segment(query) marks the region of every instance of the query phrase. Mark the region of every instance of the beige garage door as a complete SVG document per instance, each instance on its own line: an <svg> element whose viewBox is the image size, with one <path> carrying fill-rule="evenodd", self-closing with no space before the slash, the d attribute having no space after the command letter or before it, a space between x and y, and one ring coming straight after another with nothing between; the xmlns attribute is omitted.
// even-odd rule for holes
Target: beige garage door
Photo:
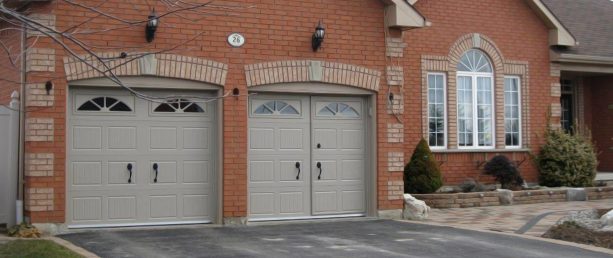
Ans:
<svg viewBox="0 0 613 258"><path fill-rule="evenodd" d="M204 223L214 220L215 210L215 165L214 152L215 118L214 103L199 103L188 99L172 100L168 103L156 103L136 98L122 91L112 90L71 89L70 113L68 133L69 137L68 169L68 222L71 227L146 225L167 224ZM148 94L169 96L169 92L152 91ZM193 92L189 95L207 95Z"/></svg>
<svg viewBox="0 0 613 258"><path fill-rule="evenodd" d="M365 108L364 99L357 97L324 97L308 96L263 95L250 98L249 137L249 220L293 219L334 216L363 216L366 210L365 171Z"/></svg>

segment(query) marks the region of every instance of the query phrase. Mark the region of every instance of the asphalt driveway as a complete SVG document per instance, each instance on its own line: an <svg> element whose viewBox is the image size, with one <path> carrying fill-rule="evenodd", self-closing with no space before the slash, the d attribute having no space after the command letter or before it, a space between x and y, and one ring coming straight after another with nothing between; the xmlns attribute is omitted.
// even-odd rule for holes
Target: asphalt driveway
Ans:
<svg viewBox="0 0 613 258"><path fill-rule="evenodd" d="M102 257L296 257L464 257L468 258L483 257L511 258L524 257L612 257L608 254L600 253L569 246L505 235L471 231L453 228L384 220L346 221L295 223L275 225L256 225L236 227L194 227L116 230L100 230L59 236Z"/></svg>

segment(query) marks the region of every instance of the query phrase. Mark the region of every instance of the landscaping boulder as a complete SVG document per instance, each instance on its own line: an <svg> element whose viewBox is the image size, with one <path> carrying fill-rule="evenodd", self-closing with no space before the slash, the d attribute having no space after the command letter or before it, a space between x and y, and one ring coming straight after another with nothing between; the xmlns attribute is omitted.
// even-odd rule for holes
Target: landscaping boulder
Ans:
<svg viewBox="0 0 613 258"><path fill-rule="evenodd" d="M409 194L404 194L404 200L405 206L404 204L403 218L409 220L425 220L428 216L430 211L430 207L423 201L417 199Z"/></svg>
<svg viewBox="0 0 613 258"><path fill-rule="evenodd" d="M613 228L613 209L603 215L600 219L603 226L603 227L612 228Z"/></svg>
<svg viewBox="0 0 613 258"><path fill-rule="evenodd" d="M513 204L513 200L514 194L513 196L513 191L505 189L496 189L497 193L498 191L499 200L501 205L511 205Z"/></svg>
<svg viewBox="0 0 613 258"><path fill-rule="evenodd" d="M568 213L569 214L559 220L555 225L560 225L566 222L571 222L583 228L590 230L598 230L602 228L602 224L599 218L597 209L591 209L587 210L574 211Z"/></svg>
<svg viewBox="0 0 613 258"><path fill-rule="evenodd" d="M435 192L440 193L458 193L462 192L462 189L460 187L456 186L442 186Z"/></svg>

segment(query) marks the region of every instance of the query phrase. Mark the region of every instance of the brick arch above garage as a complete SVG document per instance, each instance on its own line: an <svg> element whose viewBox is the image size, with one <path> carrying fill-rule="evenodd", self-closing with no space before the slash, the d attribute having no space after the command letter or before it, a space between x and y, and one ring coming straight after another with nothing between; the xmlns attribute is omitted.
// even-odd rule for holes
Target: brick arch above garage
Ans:
<svg viewBox="0 0 613 258"><path fill-rule="evenodd" d="M134 53L125 58L117 58L122 54L110 52L97 54L97 56L108 60L107 64L115 69L113 69L115 76L153 76L182 79L203 82L216 85L225 86L228 69L228 65L223 63L205 59L171 54L154 54L139 56L139 53ZM64 58L64 66L67 80L70 81L105 77L100 73L82 60L95 60L92 55L88 54L77 57L72 56ZM100 67L102 64L98 61L89 61L92 65Z"/></svg>
<svg viewBox="0 0 613 258"><path fill-rule="evenodd" d="M342 85L378 92L380 83L381 72L379 71L355 65L323 61L307 60L287 60L280 61L250 64L245 66L246 81L248 87L282 83L313 82L317 82Z"/></svg>

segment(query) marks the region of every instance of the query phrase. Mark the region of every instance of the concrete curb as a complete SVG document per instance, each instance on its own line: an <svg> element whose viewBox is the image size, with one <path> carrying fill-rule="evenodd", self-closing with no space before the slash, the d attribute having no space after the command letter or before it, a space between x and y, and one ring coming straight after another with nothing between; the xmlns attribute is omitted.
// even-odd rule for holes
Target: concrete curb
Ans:
<svg viewBox="0 0 613 258"><path fill-rule="evenodd" d="M541 241L550 243L575 247L591 251L603 253L613 255L613 250L605 248L588 245L571 242L553 239L537 237L527 235L511 233L495 231L484 230L445 224L441 223L431 222L416 221L398 220L394 220L401 222L419 224L435 226L446 227L473 231L503 235L523 238L533 240Z"/></svg>

